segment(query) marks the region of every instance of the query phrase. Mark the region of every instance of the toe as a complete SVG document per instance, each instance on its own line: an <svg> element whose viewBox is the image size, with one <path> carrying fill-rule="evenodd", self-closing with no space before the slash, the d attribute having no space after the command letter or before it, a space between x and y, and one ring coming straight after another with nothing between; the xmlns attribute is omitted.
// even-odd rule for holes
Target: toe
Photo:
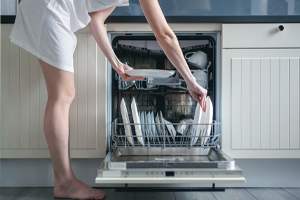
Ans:
<svg viewBox="0 0 300 200"><path fill-rule="evenodd" d="M103 195L101 196L96 197L96 199L104 199L106 197Z"/></svg>
<svg viewBox="0 0 300 200"><path fill-rule="evenodd" d="M104 191L98 190L97 192L100 194L106 194L106 192Z"/></svg>

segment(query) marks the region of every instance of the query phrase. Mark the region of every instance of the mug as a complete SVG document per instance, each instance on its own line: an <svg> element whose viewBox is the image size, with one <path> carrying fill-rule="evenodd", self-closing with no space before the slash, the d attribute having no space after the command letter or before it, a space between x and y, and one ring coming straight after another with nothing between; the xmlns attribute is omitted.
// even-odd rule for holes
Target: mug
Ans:
<svg viewBox="0 0 300 200"><path fill-rule="evenodd" d="M201 86L206 89L207 89L208 83L208 75L206 71L202 70L192 70L192 73L195 78L196 78L196 82Z"/></svg>
<svg viewBox="0 0 300 200"><path fill-rule="evenodd" d="M199 50L200 51L186 53L185 56L186 60L191 63L199 66L199 68L206 69L207 61L207 54ZM189 56L190 55L192 56Z"/></svg>

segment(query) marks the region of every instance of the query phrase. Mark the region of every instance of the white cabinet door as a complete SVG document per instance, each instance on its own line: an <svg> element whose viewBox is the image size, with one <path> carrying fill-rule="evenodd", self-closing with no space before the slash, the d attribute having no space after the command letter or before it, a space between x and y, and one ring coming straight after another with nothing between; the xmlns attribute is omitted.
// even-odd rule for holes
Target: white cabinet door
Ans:
<svg viewBox="0 0 300 200"><path fill-rule="evenodd" d="M46 158L50 156L43 130L43 125L44 113L47 100L47 92L46 85L42 71L37 58L9 41L9 35L13 25L1 25L1 86L1 154L2 158ZM76 96L71 106L70 113L70 145L72 158L104 158L106 155L106 132L107 127L106 118L106 72L107 60L97 45L91 33L86 30L76 33L78 40L78 44L74 54L75 80Z"/></svg>
<svg viewBox="0 0 300 200"><path fill-rule="evenodd" d="M222 112L221 116L222 128L222 150L233 158L300 158L300 121L299 112L300 98L299 94L300 88L300 49L222 49Z"/></svg>

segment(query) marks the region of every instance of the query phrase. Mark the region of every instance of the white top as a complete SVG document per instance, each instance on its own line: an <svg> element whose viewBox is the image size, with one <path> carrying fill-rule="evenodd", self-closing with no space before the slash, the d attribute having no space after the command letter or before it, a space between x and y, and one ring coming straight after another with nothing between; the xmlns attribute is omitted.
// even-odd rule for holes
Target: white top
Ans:
<svg viewBox="0 0 300 200"><path fill-rule="evenodd" d="M77 39L74 32L87 26L91 19L88 13L106 9L113 6L129 6L128 0L22 0L18 9L15 23L10 36L11 42L12 42L28 51L45 62L57 68L74 73L73 60L73 56L77 43Z"/></svg>

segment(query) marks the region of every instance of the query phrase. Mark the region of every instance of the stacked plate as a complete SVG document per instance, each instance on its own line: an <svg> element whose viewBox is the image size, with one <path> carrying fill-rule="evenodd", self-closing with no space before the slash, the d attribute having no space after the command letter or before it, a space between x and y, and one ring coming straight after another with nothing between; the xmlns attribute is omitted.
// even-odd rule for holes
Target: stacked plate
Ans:
<svg viewBox="0 0 300 200"><path fill-rule="evenodd" d="M211 126L213 118L213 106L210 97L207 97L206 100L206 112L204 112L199 103L197 105L193 123L196 125L193 125L192 132L191 146L196 145L194 144L198 141L199 137L201 138L200 141L202 146L205 145L210 135L211 131Z"/></svg>
<svg viewBox="0 0 300 200"><path fill-rule="evenodd" d="M136 136L133 136L133 132L130 126L130 121L128 116L128 112L126 107L124 99L122 99L121 104L121 111L125 132L126 138L130 145L134 146L134 137L136 137L139 144L145 147L145 141L152 143L161 144L162 142L166 142L170 144L175 141L176 132L174 127L172 123L164 119L161 111L156 114L152 111L147 111L149 112L143 111L139 112L136 103L135 98L132 98L131 108L134 124L135 132Z"/></svg>

